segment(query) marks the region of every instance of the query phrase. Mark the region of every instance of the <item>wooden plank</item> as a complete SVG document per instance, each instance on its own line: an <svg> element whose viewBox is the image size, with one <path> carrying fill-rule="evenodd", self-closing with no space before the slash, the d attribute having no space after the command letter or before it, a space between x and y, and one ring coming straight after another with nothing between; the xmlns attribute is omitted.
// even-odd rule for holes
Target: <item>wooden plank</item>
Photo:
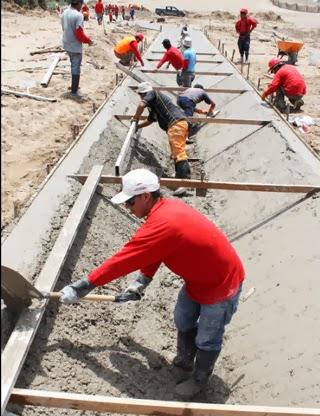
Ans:
<svg viewBox="0 0 320 416"><path fill-rule="evenodd" d="M237 94L241 94L251 90L239 89L233 89L213 88L205 88L206 93L224 93ZM154 86L153 88L158 91L166 91L170 92L173 91L182 92L189 88L190 87L164 87L166 86L160 87ZM129 86L130 89L136 90L139 87L135 86Z"/></svg>
<svg viewBox="0 0 320 416"><path fill-rule="evenodd" d="M14 95L18 97L24 97L37 100L40 101L52 102L56 102L58 100L54 98L49 98L41 96L21 92L3 88L1 90L1 94L12 95Z"/></svg>
<svg viewBox="0 0 320 416"><path fill-rule="evenodd" d="M216 118L206 117L186 117L188 121L190 121L194 123L200 123L223 124L227 124L254 125L266 125L271 122L267 120L260 120L226 119ZM114 115L114 117L121 121L124 120L131 120L133 116L134 115ZM142 121L147 119L147 117L145 116L140 116L140 120Z"/></svg>
<svg viewBox="0 0 320 416"><path fill-rule="evenodd" d="M18 389L14 389L10 402L22 405L27 405L92 411L129 414L160 415L217 416L309 416L320 415L319 409L311 408L277 407L261 406L229 405L206 403L185 402L139 399L107 397L106 396L36 390Z"/></svg>
<svg viewBox="0 0 320 416"><path fill-rule="evenodd" d="M213 56L218 54L218 53L202 52L196 52L197 55L209 56ZM153 50L155 51L151 51L151 53L164 54L165 52L166 51L161 51Z"/></svg>
<svg viewBox="0 0 320 416"><path fill-rule="evenodd" d="M55 69L61 58L59 57L61 56L55 56L51 64L41 82L41 86L46 87L48 86L53 73Z"/></svg>
<svg viewBox="0 0 320 416"><path fill-rule="evenodd" d="M234 74L230 72L215 72L201 71L197 71L196 70L195 75L199 75L218 76L230 76ZM160 74L177 74L177 71L175 70L159 70L155 73ZM141 72L146 73L154 73L154 70L142 69L140 69Z"/></svg>
<svg viewBox="0 0 320 416"><path fill-rule="evenodd" d="M31 51L30 54L31 56L39 54L56 53L61 53L65 51L60 47L53 47L51 48L47 48L36 51Z"/></svg>
<svg viewBox="0 0 320 416"><path fill-rule="evenodd" d="M69 251L70 251L78 229L87 210L100 179L103 166L99 166L93 167L79 195L54 245L38 278L35 283L35 287L42 292L51 292L54 287ZM3 414L13 388L28 352L46 307L48 299L43 304L32 309L27 309L23 311L2 353L1 358L2 373L1 382L1 415Z"/></svg>
<svg viewBox="0 0 320 416"><path fill-rule="evenodd" d="M198 58L196 62L197 64L200 63L207 63L220 64L224 62L226 61L220 60L215 61L211 60L200 60L202 59L198 60ZM159 62L159 59L155 58L147 58L148 61L154 61Z"/></svg>
<svg viewBox="0 0 320 416"><path fill-rule="evenodd" d="M285 184L270 184L254 183L232 182L209 181L193 180L170 178L160 178L160 182L161 186L165 186L171 188L182 187L200 189L218 189L222 190L245 191L273 192L296 193L307 193L315 191L320 191L320 185L299 184L295 185ZM102 175L100 179L100 183L113 184L121 184L122 180L121 176ZM87 176L79 174L77 175L70 175L69 177L77 180L82 183L85 183Z"/></svg>
<svg viewBox="0 0 320 416"><path fill-rule="evenodd" d="M119 176L121 172L121 167L125 158L127 152L130 146L132 140L136 132L136 130L137 122L132 122L128 132L121 149L115 165L115 176Z"/></svg>

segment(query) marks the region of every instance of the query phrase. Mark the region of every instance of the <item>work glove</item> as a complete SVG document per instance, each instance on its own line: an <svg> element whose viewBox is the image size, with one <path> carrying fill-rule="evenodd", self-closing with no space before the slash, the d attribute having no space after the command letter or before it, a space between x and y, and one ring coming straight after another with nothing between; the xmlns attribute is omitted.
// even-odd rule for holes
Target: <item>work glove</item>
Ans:
<svg viewBox="0 0 320 416"><path fill-rule="evenodd" d="M138 273L133 280L125 290L124 293L121 294L115 297L115 301L118 302L126 302L131 300L134 301L140 300L143 295L145 290L147 286L151 283L152 279L147 277L141 273Z"/></svg>
<svg viewBox="0 0 320 416"><path fill-rule="evenodd" d="M263 92L261 97L263 101L265 101L267 96L266 96L265 92Z"/></svg>
<svg viewBox="0 0 320 416"><path fill-rule="evenodd" d="M95 286L91 284L87 278L86 277L84 278L79 280L71 284L64 287L61 291L60 302L68 304L71 304L79 302L80 298L85 296L91 291L95 288Z"/></svg>

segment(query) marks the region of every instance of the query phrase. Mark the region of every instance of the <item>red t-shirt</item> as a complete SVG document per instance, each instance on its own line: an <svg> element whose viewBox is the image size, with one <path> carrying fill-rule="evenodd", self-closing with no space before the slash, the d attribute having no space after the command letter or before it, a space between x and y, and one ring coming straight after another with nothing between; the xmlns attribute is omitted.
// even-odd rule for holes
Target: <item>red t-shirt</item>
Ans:
<svg viewBox="0 0 320 416"><path fill-rule="evenodd" d="M160 68L165 62L169 62L176 70L182 69L183 67L184 59L182 54L180 50L172 46L165 52L165 53L161 60L160 61L157 66L157 68Z"/></svg>
<svg viewBox="0 0 320 416"><path fill-rule="evenodd" d="M281 87L283 87L286 95L306 95L306 84L302 76L295 67L294 65L284 64L276 73L271 83L268 87L265 93L266 96L271 94L276 91Z"/></svg>
<svg viewBox="0 0 320 416"><path fill-rule="evenodd" d="M247 33L252 29L254 29L257 25L257 21L254 19L250 17L246 17L248 18L238 20L236 23L235 27L237 32L238 33L242 34Z"/></svg>
<svg viewBox="0 0 320 416"><path fill-rule="evenodd" d="M104 12L104 6L102 2L97 2L95 6L95 12L98 14L103 14Z"/></svg>
<svg viewBox="0 0 320 416"><path fill-rule="evenodd" d="M100 286L127 274L140 269L144 275L152 278L162 262L173 272L185 281L187 293L195 301L202 304L209 304L219 302L233 297L237 292L241 283L244 279L244 271L241 261L236 252L225 236L212 222L199 212L183 202L175 199L160 199L151 210L145 222L137 231L128 243L117 253L108 259L99 267L91 272L88 277L89 281L95 286Z"/></svg>

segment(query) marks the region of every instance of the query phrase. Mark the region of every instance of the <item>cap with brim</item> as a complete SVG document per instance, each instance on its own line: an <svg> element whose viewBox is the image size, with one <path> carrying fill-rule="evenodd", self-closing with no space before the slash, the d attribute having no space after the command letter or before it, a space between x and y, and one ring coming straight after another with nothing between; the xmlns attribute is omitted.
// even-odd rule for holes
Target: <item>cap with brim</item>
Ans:
<svg viewBox="0 0 320 416"><path fill-rule="evenodd" d="M122 191L115 195L110 201L115 204L120 204L125 202L131 198L135 196L140 195L147 192L152 192L157 191L160 187L159 180L157 176L149 170L145 169L137 169L130 172L123 176L122 181Z"/></svg>

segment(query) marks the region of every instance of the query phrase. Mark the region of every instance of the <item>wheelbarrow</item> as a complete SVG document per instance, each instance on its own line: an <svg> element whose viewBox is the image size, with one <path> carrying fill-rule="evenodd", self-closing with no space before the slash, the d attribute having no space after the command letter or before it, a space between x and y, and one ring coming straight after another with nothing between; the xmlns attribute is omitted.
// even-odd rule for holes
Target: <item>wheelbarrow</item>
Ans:
<svg viewBox="0 0 320 416"><path fill-rule="evenodd" d="M288 58L286 63L293 65L298 61L298 55L299 51L303 48L304 44L303 42L296 41L278 40L277 43L278 50L278 54L277 56L282 58L283 56L287 56Z"/></svg>

